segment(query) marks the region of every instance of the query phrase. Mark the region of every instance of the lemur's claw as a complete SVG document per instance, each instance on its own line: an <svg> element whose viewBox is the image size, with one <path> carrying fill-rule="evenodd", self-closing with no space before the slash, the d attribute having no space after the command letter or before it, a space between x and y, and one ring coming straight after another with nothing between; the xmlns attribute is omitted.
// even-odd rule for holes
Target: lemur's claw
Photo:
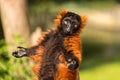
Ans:
<svg viewBox="0 0 120 80"><path fill-rule="evenodd" d="M19 58L27 55L27 51L26 53L27 49L25 48L20 46L16 47L18 48L18 51L13 52L12 54L14 57Z"/></svg>
<svg viewBox="0 0 120 80"><path fill-rule="evenodd" d="M78 60L73 58L74 59L68 59L68 64L67 65L68 69L73 70L78 68L79 66Z"/></svg>

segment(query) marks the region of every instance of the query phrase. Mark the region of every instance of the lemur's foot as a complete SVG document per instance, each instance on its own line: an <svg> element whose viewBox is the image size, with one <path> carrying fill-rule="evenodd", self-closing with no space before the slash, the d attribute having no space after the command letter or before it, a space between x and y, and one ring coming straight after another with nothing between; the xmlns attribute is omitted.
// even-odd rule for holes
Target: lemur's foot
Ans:
<svg viewBox="0 0 120 80"><path fill-rule="evenodd" d="M68 69L73 70L77 69L79 67L79 63L77 59L75 58L71 58L73 59L68 59L68 64L67 65Z"/></svg>
<svg viewBox="0 0 120 80"><path fill-rule="evenodd" d="M24 56L27 56L27 49L23 47L19 46L17 47L18 49L18 51L13 52L12 55L17 58L20 58Z"/></svg>

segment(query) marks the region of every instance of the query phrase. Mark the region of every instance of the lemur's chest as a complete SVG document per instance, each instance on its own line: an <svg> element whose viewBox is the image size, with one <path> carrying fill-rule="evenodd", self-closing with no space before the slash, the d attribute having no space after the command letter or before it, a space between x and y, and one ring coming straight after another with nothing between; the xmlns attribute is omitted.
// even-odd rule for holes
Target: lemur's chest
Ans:
<svg viewBox="0 0 120 80"><path fill-rule="evenodd" d="M45 59L53 60L55 62L59 60L57 59L59 55L61 55L64 51L65 53L64 43L63 42L63 38L60 34L56 33L52 35L47 42L45 46L44 52L43 56L44 54L47 58Z"/></svg>
<svg viewBox="0 0 120 80"><path fill-rule="evenodd" d="M63 39L63 43L66 50L67 48L67 51L76 50L80 50L80 48L81 44L79 35L75 35L77 36L73 36L65 37Z"/></svg>

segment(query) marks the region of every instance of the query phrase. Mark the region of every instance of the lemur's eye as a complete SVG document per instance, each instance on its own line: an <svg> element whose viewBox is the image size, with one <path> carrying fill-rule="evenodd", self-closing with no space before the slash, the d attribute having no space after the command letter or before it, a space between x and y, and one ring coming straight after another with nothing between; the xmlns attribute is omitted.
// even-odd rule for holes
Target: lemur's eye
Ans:
<svg viewBox="0 0 120 80"><path fill-rule="evenodd" d="M67 21L64 21L64 24L67 24Z"/></svg>
<svg viewBox="0 0 120 80"><path fill-rule="evenodd" d="M74 27L77 28L77 24L75 24Z"/></svg>

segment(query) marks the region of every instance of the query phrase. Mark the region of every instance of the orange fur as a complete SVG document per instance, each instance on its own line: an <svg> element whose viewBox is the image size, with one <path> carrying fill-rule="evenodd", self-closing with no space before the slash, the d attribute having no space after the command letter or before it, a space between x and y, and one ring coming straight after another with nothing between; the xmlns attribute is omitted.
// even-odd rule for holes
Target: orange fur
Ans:
<svg viewBox="0 0 120 80"><path fill-rule="evenodd" d="M87 20L87 16L80 16L82 20L82 24L85 24Z"/></svg>
<svg viewBox="0 0 120 80"><path fill-rule="evenodd" d="M39 80L39 79L35 77L36 78L31 79L34 80Z"/></svg>
<svg viewBox="0 0 120 80"><path fill-rule="evenodd" d="M58 70L55 77L55 80L78 80L78 75L77 77L78 72L77 71L79 70L70 70L65 66L67 65L61 64L56 65L58 66L58 68L57 66Z"/></svg>
<svg viewBox="0 0 120 80"><path fill-rule="evenodd" d="M79 60L80 63L82 59L82 53L81 42L79 38L80 37L76 35L76 36L65 37L64 40L64 44L65 48L69 51L73 51L74 56L76 56Z"/></svg>
<svg viewBox="0 0 120 80"><path fill-rule="evenodd" d="M42 32L42 36L40 36L37 42L38 44L42 42L43 41L45 36L49 33L49 31L47 32Z"/></svg>
<svg viewBox="0 0 120 80"><path fill-rule="evenodd" d="M73 55L78 58L80 64L82 60L82 49L81 42L79 36L79 35L81 31L84 26L87 19L87 17L85 16L80 16L82 22L81 27L75 34L72 35L74 36L65 37L63 43L64 41L64 45L67 50L70 51L72 50L73 51ZM55 76L55 80L78 80L79 77L77 76L79 76L78 69L74 70L71 70L67 68L67 62L65 60L63 55L61 55L60 54L59 59L61 63L57 65L57 69L58 68ZM44 50L44 47L42 46L40 46L38 50L36 52L37 54L33 56L31 56L29 57L36 61L39 62L41 62L41 56ZM68 11L64 9L62 10L61 10L57 16L57 19L54 20L55 23L59 28L60 22L62 18ZM34 73L38 75L39 74L41 73L37 72L40 70L40 63L39 65L35 65L32 69ZM42 43L40 42L45 39L43 38L47 35L45 34L49 34L49 32L45 33L44 33L42 37L41 36L38 42L38 43ZM38 80L38 78L33 79L36 80Z"/></svg>
<svg viewBox="0 0 120 80"><path fill-rule="evenodd" d="M28 56L35 61L40 62L41 62L41 57L44 50L44 47L42 46L38 46L40 47L36 50L35 54L36 52L36 55Z"/></svg>
<svg viewBox="0 0 120 80"><path fill-rule="evenodd" d="M63 55L61 55L60 54L59 59L61 63L56 66L58 66L58 70L56 74L56 79L54 80L78 80L79 76L78 70L79 71L78 69L74 70L71 70L67 68L67 64L66 60L65 60ZM73 55L76 57L78 57L76 58L80 61L78 62L81 63L82 57L82 51L81 42L79 37L80 36L76 34L76 35L68 37L65 37L64 40L64 45L67 50L67 51L71 51L72 50L73 51Z"/></svg>
<svg viewBox="0 0 120 80"><path fill-rule="evenodd" d="M40 64L36 64L36 65L32 67L32 71L37 75L39 75Z"/></svg>
<svg viewBox="0 0 120 80"><path fill-rule="evenodd" d="M81 28L74 34L72 35L74 36L65 37L64 40L64 45L68 52L69 51L73 51L73 55L78 58L80 64L82 60L82 48L81 41L79 35L82 29L83 28L84 28L86 20L87 20L87 17L85 16L80 16L80 17L82 21ZM74 70L70 70L67 68L67 64L66 60L65 60L63 55L61 55L60 54L59 59L61 63L61 64L56 65L58 66L58 70L55 77L55 80L79 80L79 75L78 71L80 71L78 69Z"/></svg>
<svg viewBox="0 0 120 80"><path fill-rule="evenodd" d="M58 26L59 26L62 18L68 11L65 9L61 9L58 14L57 17L58 18L54 20L55 24Z"/></svg>

